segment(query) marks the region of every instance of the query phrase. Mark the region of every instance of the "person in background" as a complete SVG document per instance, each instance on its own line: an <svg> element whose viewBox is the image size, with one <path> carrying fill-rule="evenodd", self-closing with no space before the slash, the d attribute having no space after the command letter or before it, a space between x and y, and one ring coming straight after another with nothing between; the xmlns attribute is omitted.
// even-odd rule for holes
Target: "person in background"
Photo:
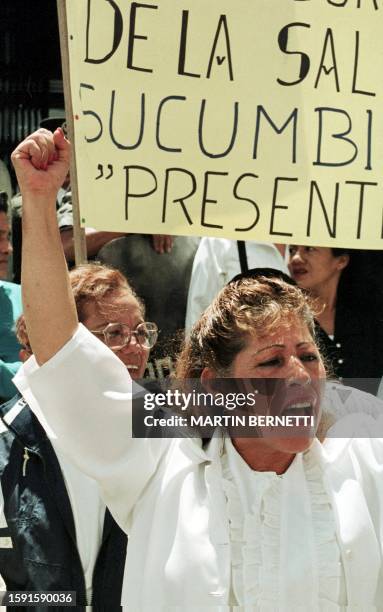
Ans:
<svg viewBox="0 0 383 612"><path fill-rule="evenodd" d="M8 201L9 203L11 201L12 193L12 186L10 174L6 164L1 158L0 160L0 192L4 191L7 195Z"/></svg>
<svg viewBox="0 0 383 612"><path fill-rule="evenodd" d="M21 313L22 309L21 298L21 290L19 285L7 281L9 256L12 252L12 247L9 235L9 229L7 195L4 191L0 195L0 399L5 400L10 398L16 393L16 389L11 380L21 365L19 358L20 345L17 341L14 331L14 325L16 320Z"/></svg>
<svg viewBox="0 0 383 612"><path fill-rule="evenodd" d="M288 273L287 266L285 262L285 245L250 241L244 241L245 253L241 254L236 241L226 239L203 237L200 242L194 260L188 295L185 325L187 333L221 289L235 276L244 268L273 268ZM246 262L240 262L243 254Z"/></svg>
<svg viewBox="0 0 383 612"><path fill-rule="evenodd" d="M12 252L12 246L10 238L10 230L8 216L8 197L6 191L0 191L0 279L7 279L8 275L8 267L9 257Z"/></svg>
<svg viewBox="0 0 383 612"><path fill-rule="evenodd" d="M0 514L1 536L0 545L0 571L8 590L29 591L76 591L78 611L92 603L95 610L120 611L121 591L127 540L126 536L117 525L101 500L96 483L73 466L46 433L24 399L19 395L0 407ZM157 329L154 323L144 323L144 307L130 287L124 276L117 271L100 265L87 264L70 271L70 281L79 318L88 329L112 349L133 379L142 377L150 349L157 339ZM24 319L22 315L17 324L18 337L23 347L21 353L24 361L32 354ZM75 382L67 379L66 384L70 386Z"/></svg>
<svg viewBox="0 0 383 612"><path fill-rule="evenodd" d="M376 395L383 373L383 325L381 272L376 275L373 270L374 252L366 253L354 250L300 245L290 245L288 266L292 277L300 287L316 299L319 312L316 316L318 341L334 375L346 384L357 387Z"/></svg>

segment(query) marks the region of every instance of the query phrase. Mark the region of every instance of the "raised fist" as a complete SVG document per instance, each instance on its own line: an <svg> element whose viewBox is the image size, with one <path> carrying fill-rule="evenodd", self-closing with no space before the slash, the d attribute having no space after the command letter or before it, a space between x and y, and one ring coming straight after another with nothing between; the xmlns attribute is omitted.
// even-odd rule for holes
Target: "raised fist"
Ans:
<svg viewBox="0 0 383 612"><path fill-rule="evenodd" d="M11 157L15 169L20 190L23 196L28 195L55 197L59 189L63 183L69 171L70 151L70 144L60 127L53 133L41 127L29 136L16 147Z"/></svg>

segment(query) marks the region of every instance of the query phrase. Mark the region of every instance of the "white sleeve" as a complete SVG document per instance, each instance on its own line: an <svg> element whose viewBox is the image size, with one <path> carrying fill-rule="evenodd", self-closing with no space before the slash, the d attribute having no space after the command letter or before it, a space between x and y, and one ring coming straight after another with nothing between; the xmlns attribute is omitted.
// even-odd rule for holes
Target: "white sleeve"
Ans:
<svg viewBox="0 0 383 612"><path fill-rule="evenodd" d="M99 482L102 497L121 527L127 529L130 512L156 468L162 454L165 450L170 440L154 439L132 439L131 403L131 380L126 369L117 357L81 324L74 337L51 359L40 367L32 356L19 371L14 381L49 436L54 438L57 445L82 471Z"/></svg>
<svg viewBox="0 0 383 612"><path fill-rule="evenodd" d="M345 386L337 382L328 382L326 385L324 400L323 404L325 409L330 411L336 418L341 418L349 414L358 413L371 416L376 419L383 415L383 401L373 395L353 387Z"/></svg>
<svg viewBox="0 0 383 612"><path fill-rule="evenodd" d="M222 283L219 266L217 264L217 258L212 245L214 244L212 240L208 238L202 238L198 248L194 259L188 295L186 314L185 327L186 333L190 330L213 300L222 287Z"/></svg>
<svg viewBox="0 0 383 612"><path fill-rule="evenodd" d="M383 402L374 396L370 394L355 388L346 386L336 382L327 382L323 403L324 415L330 418L325 428L326 432L326 437L337 438L383 438Z"/></svg>

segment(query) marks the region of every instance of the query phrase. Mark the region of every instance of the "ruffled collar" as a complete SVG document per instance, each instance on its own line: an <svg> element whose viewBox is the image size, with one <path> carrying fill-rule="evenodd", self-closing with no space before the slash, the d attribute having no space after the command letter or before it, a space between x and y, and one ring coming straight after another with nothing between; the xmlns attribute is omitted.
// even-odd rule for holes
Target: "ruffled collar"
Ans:
<svg viewBox="0 0 383 612"><path fill-rule="evenodd" d="M285 474L279 477L275 472L254 472L237 452L229 439L225 439L225 451L222 456L223 487L227 501L227 515L230 531L232 570L232 600L238 605L256 611L305 609L316 610L339 610L338 604L342 601L341 588L344 584L334 518L328 497L323 484L322 471L317 455L320 451L316 444L304 454L298 454Z"/></svg>

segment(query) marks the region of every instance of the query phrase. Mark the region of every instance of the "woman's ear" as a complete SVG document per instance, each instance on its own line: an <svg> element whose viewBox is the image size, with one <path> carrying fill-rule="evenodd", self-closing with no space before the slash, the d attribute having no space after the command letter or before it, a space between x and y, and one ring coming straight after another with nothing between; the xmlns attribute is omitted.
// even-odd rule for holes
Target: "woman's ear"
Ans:
<svg viewBox="0 0 383 612"><path fill-rule="evenodd" d="M349 255L345 254L344 255L340 255L338 258L338 268L340 271L346 268L349 263L350 258Z"/></svg>
<svg viewBox="0 0 383 612"><path fill-rule="evenodd" d="M203 384L206 380L210 380L216 378L216 372L210 368L209 367L205 367L202 372L201 375L201 381Z"/></svg>
<svg viewBox="0 0 383 612"><path fill-rule="evenodd" d="M25 347L24 347L20 349L19 354L19 360L23 363L29 359L29 358L32 354L31 350Z"/></svg>
<svg viewBox="0 0 383 612"><path fill-rule="evenodd" d="M215 386L215 381L217 377L217 375L215 371L208 367L205 367L202 372L200 377L201 383L204 389L205 389L209 392L213 393L216 391Z"/></svg>

